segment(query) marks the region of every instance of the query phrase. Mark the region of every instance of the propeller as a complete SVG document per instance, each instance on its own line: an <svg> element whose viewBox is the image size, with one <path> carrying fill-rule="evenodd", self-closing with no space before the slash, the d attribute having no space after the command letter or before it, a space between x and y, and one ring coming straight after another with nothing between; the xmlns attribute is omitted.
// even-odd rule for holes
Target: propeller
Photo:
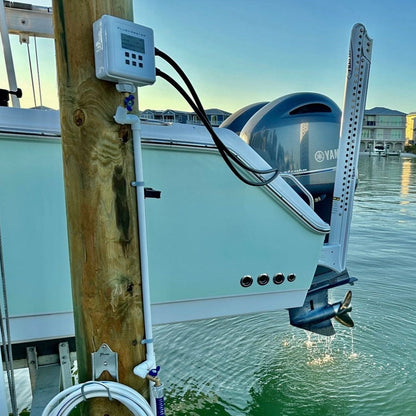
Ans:
<svg viewBox="0 0 416 416"><path fill-rule="evenodd" d="M328 290L324 289L308 294L302 307L289 309L290 324L322 335L329 336L336 334L331 321L332 317L343 325L351 328L355 326L349 314L352 310L351 302L352 292L348 291L343 300L332 304L328 303Z"/></svg>
<svg viewBox="0 0 416 416"><path fill-rule="evenodd" d="M352 297L352 292L348 291L345 296L334 318L336 320L343 325L347 327L354 327L354 323L349 314L352 310L352 306L350 306Z"/></svg>

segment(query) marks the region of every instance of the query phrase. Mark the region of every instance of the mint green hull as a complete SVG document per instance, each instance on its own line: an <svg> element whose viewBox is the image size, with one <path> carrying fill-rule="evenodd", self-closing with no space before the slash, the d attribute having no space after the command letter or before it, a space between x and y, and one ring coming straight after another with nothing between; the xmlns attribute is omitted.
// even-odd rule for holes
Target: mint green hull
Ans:
<svg viewBox="0 0 416 416"><path fill-rule="evenodd" d="M304 210L303 214L291 209L273 189L268 187L258 188L249 187L235 178L213 147L168 145L144 137L143 152L145 185L162 191L161 199L146 199L146 210L151 297L154 324L273 310L301 305L312 280L322 247L325 232L308 224L301 216L316 215L290 188L281 178L278 184ZM72 308L60 137L42 138L38 136L10 135L2 134L0 138L0 215L7 286L13 338L19 340L65 336L73 334ZM253 283L247 288L239 283L244 276L251 276ZM260 274L268 274L269 282L264 285L258 284L257 279ZM285 277L282 284L273 283L273 276L279 273ZM148 126L144 133L154 131ZM288 275L296 278L289 282Z"/></svg>
<svg viewBox="0 0 416 416"><path fill-rule="evenodd" d="M244 184L233 175L215 149L199 146L184 146L147 140L145 128L143 134L143 156L145 185L161 191L161 199L146 199L146 207L150 284L154 322L177 321L280 309L302 305L316 269L325 234L308 226L277 197L269 187L251 187ZM243 287L240 282L244 276L251 276L253 283L248 287ZM268 274L269 282L263 286L256 281L261 274ZM273 277L280 273L284 275L284 283L278 284L273 283ZM289 281L289 275L295 276L295 280Z"/></svg>
<svg viewBox="0 0 416 416"><path fill-rule="evenodd" d="M265 189L249 187L236 179L217 154L204 151L183 151L152 149L144 151L144 164L146 183L162 192L161 200L148 199L146 207L152 303L160 303L183 300L271 293L305 291L309 288L316 266L323 240L323 235L307 230L296 217L278 203ZM297 277L292 283L286 280L280 285L273 284L272 277L280 272L286 277L292 273ZM241 286L240 279L246 275L252 276L255 282L247 288ZM263 272L270 276L270 282L262 287L256 280Z"/></svg>
<svg viewBox="0 0 416 416"><path fill-rule="evenodd" d="M27 139L20 137L6 138L0 137L0 216L3 244L3 249L9 306L9 311L12 316L30 315L67 312L72 310L72 306L64 194L63 182L61 145L59 139Z"/></svg>

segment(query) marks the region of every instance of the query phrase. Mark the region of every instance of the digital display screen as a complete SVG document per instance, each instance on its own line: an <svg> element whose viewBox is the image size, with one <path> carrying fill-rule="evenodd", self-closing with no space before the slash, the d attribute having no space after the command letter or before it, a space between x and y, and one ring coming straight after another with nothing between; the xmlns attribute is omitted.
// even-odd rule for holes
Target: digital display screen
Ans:
<svg viewBox="0 0 416 416"><path fill-rule="evenodd" d="M144 40L141 38L128 35L121 33L121 38L122 48L131 50L140 53L145 53L145 49Z"/></svg>

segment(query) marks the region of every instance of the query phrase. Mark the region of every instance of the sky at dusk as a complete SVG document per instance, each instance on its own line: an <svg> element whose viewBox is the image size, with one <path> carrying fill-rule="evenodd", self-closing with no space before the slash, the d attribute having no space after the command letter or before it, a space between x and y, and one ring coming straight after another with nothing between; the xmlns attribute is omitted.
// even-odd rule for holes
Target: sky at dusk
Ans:
<svg viewBox="0 0 416 416"><path fill-rule="evenodd" d="M214 107L233 112L248 104L260 101L269 101L289 93L304 91L318 92L327 95L342 107L350 33L355 22L363 23L374 43L366 108L381 106L408 113L416 110L416 55L414 44L416 37L416 2L409 0L386 1L382 0L345 1L323 0L213 0L206 2L191 0L133 0L135 22L154 29L155 46L174 58L192 81L206 109ZM139 89L140 109L172 109L190 111L188 105L174 89L159 77L154 85ZM54 73L54 49L51 41L38 39L37 43L41 76L43 104L57 109L56 80ZM11 37L18 82L27 94L23 106L33 106L26 45L20 45L15 35ZM175 72L156 57L156 65L174 77ZM4 64L0 61L1 88L7 88ZM52 2L39 0L31 3L50 6Z"/></svg>

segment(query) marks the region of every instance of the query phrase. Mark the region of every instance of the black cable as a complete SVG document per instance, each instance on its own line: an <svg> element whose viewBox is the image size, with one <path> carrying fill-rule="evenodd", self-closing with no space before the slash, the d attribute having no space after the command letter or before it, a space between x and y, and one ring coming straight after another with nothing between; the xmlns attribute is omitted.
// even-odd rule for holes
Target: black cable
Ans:
<svg viewBox="0 0 416 416"><path fill-rule="evenodd" d="M251 167L247 165L235 156L223 143L219 138L213 129L208 120L201 111L197 105L183 88L170 76L156 67L156 75L159 76L167 81L178 90L201 120L205 127L206 127L224 160L233 173L243 182L251 186L263 186L268 184L274 180L279 173L277 169L259 170ZM242 176L231 162L230 158L239 166L243 169L252 173L259 174L264 174L273 173L272 177L266 180L260 179L260 182L252 182Z"/></svg>
<svg viewBox="0 0 416 416"><path fill-rule="evenodd" d="M189 90L196 104L203 116L207 121L210 124L204 108L192 84L184 72L176 62L168 55L164 52L156 48L155 49L155 54L163 59L171 65L177 72L185 83ZM235 156L222 142L218 137L215 132L211 128L211 135L216 135L213 138L218 148L218 144L223 147L232 160L239 164L242 168L247 170L253 173L263 174L274 173L278 171L277 169L273 168L266 170L260 170L252 168L239 160ZM166 74L165 75L169 77L169 82L173 79ZM201 114L198 114L198 115L202 122ZM204 123L205 127L207 125Z"/></svg>
<svg viewBox="0 0 416 416"><path fill-rule="evenodd" d="M190 92L195 102L198 107L203 113L206 119L208 120L205 110L192 84L189 79L179 65L168 55L164 52L155 47L155 55L160 57L170 64L176 71L182 79L186 85Z"/></svg>
<svg viewBox="0 0 416 416"><path fill-rule="evenodd" d="M207 118L205 118L204 126L208 129L215 143L219 149L223 149L226 154L236 163L242 168L256 174L263 174L276 173L278 170L273 168L265 170L256 169L249 166L239 159L228 149L217 135L210 124ZM195 105L187 94L178 83L174 80L167 74L163 73L163 77L175 87L184 97L197 114L203 122L201 115L202 110L198 108L195 108ZM162 70L158 70L160 74L162 74Z"/></svg>

